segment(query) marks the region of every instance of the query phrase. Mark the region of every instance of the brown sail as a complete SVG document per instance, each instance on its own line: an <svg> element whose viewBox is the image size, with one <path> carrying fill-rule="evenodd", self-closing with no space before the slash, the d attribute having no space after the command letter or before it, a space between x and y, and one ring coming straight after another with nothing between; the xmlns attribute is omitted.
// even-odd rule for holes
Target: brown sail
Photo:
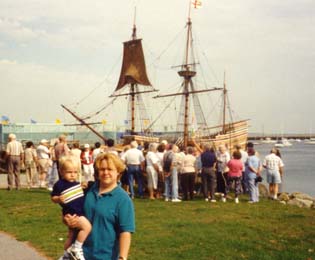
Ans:
<svg viewBox="0 0 315 260"><path fill-rule="evenodd" d="M148 86L152 86L148 78L146 71L145 61L142 46L141 39L136 39L130 41L124 42L124 50L122 66L119 81L115 90L116 91L120 90L127 84L138 84Z"/></svg>

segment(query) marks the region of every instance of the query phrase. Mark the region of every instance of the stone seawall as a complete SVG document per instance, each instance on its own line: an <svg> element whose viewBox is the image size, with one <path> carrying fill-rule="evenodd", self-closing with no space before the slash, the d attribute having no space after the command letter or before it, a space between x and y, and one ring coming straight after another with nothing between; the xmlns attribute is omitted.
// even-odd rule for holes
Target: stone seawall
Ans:
<svg viewBox="0 0 315 260"><path fill-rule="evenodd" d="M282 204L292 205L297 206L301 208L315 208L315 198L307 194L301 192L297 192L289 193L283 192L279 194L278 193L278 198L277 200ZM259 183L259 188L260 196L263 197L268 198L269 196L268 188L263 184Z"/></svg>

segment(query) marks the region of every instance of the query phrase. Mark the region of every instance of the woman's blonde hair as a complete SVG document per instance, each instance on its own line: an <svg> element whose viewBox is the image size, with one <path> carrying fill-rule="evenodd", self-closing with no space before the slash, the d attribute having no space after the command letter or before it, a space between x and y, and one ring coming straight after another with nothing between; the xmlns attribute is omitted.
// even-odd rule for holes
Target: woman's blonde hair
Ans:
<svg viewBox="0 0 315 260"><path fill-rule="evenodd" d="M122 173L125 169L126 167L123 161L116 155L112 153L100 153L96 159L95 164L95 165L97 169L99 169L102 161L105 160L110 166L113 165L114 165L117 170L118 173Z"/></svg>

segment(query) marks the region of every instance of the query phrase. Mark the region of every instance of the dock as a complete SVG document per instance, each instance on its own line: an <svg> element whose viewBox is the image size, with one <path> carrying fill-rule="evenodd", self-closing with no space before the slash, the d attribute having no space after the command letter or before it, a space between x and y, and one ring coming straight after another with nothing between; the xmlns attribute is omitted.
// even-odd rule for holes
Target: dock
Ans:
<svg viewBox="0 0 315 260"><path fill-rule="evenodd" d="M260 140L264 139L269 138L272 140L277 140L282 138L293 139L298 139L302 140L309 139L315 139L315 134L275 134L273 133L269 134L253 133L249 133L248 138L250 140Z"/></svg>

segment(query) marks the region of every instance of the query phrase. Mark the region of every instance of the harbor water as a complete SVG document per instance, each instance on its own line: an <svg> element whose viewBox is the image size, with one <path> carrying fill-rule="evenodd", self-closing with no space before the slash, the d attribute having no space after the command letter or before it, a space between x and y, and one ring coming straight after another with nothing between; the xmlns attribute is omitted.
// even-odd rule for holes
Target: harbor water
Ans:
<svg viewBox="0 0 315 260"><path fill-rule="evenodd" d="M281 153L282 158L285 165L284 168L284 174L282 187L282 191L290 193L298 191L301 192L306 193L314 197L315 197L315 169L313 164L315 163L315 145L306 144L302 141L303 142L296 142L292 141L292 146L284 147L279 148ZM269 153L274 144L255 144L255 148L259 153L259 158L263 161L264 157ZM266 172L264 169L262 175L264 179L263 183L266 184Z"/></svg>
<svg viewBox="0 0 315 260"><path fill-rule="evenodd" d="M295 192L303 192L315 197L315 168L313 164L315 163L315 145L304 144L303 140L302 142L292 142L292 146L279 148L281 153L282 158L285 165L284 168L284 175L282 187L282 191L290 193ZM264 157L269 153L274 144L255 144L256 151L258 151L261 162L263 162ZM7 188L7 174L0 174L0 188ZM26 181L25 174L21 174L21 183L25 185ZM263 183L267 185L266 180L266 172L267 171L263 170L262 175L264 179Z"/></svg>

